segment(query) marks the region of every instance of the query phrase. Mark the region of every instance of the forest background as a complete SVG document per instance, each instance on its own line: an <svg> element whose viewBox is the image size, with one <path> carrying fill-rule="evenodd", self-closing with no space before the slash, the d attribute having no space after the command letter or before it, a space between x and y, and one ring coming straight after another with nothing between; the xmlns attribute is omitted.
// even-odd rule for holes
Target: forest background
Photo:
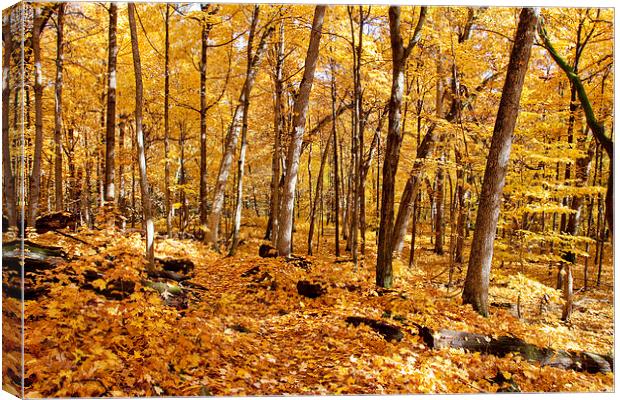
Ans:
<svg viewBox="0 0 620 400"><path fill-rule="evenodd" d="M37 3L27 15L29 44L24 90L3 90L3 148L4 208L8 225L16 226L20 178L25 188L25 219L32 231L41 215L67 216L86 242L95 229L120 229L137 244L146 233L146 262L134 276L155 271L155 255L180 244L169 239L195 243L199 250L234 255L239 246L242 258L268 242L279 255L308 254L320 260L333 256L378 288L390 289L417 268L424 270L430 282L439 279L451 295L465 288L463 299L484 315L489 313L489 281L473 284L465 277L489 153L521 9L498 7L402 8L397 36L394 31L395 14L385 6L327 7L319 37L308 29L318 22L314 5L193 5L136 4L132 27L129 7L95 3ZM518 287L509 304L520 304L523 287L535 287L527 300L534 303L547 294L528 279L558 290L552 299L562 306L557 319L570 321L576 281L582 290L604 290L613 295L611 196L606 197L611 168L614 85L613 9L543 8L524 80L505 187L497 196L501 205L494 251L487 255L489 265L506 272L504 284ZM393 116L395 41L401 39L402 96L399 152L390 153ZM5 56L10 82L18 82L18 51ZM380 239L382 222L391 232L388 241ZM293 134L301 124L306 132L297 142ZM297 160L297 175L290 179L291 160ZM113 284L112 271L97 286ZM394 216L382 214L391 201ZM386 176L386 164L396 167ZM311 89L303 86L312 75ZM49 244L60 238L41 238Z"/></svg>

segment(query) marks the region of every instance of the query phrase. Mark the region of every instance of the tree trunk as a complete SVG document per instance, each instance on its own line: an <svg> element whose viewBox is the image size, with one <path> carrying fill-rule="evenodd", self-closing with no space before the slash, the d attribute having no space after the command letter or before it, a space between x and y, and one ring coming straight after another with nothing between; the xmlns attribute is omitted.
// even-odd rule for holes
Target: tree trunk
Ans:
<svg viewBox="0 0 620 400"><path fill-rule="evenodd" d="M269 27L264 30L255 54L249 59L246 73L246 77L225 141L225 145L215 186L211 212L209 216L208 225L208 230L205 236L205 242L210 244L216 248L218 247L219 233L219 227L221 216L223 210L224 196L226 185L239 135L247 122L247 107L249 104L249 99L261 58L265 50L268 38L274 30L274 27ZM254 12L254 18L249 32L248 45L251 48L258 18L258 7Z"/></svg>
<svg viewBox="0 0 620 400"><path fill-rule="evenodd" d="M243 183L245 163L245 157L247 145L248 116L250 103L249 100L251 86L245 85L243 90L246 90L244 97L242 128L241 137L242 135L241 146L238 161L238 169L236 193L236 203L233 221L232 241L229 253L230 257L235 254L239 240L239 234L243 201ZM260 9L258 5L255 5L249 36L247 47L247 66L246 77L249 77L252 73L251 69L253 60L252 47ZM260 54L267 45L262 39L256 54Z"/></svg>
<svg viewBox="0 0 620 400"><path fill-rule="evenodd" d="M405 49L400 32L400 7L396 6L389 7L390 35L393 62L392 69L392 82L388 120L388 131L383 170L383 185L381 199L381 209L378 242L378 250L376 270L376 286L391 288L393 279L392 266L394 206L394 187L402 140L401 123L401 106L403 94L404 72L407 59L420 37L420 32L426 17L427 7L421 7L419 19L412 38Z"/></svg>
<svg viewBox="0 0 620 400"><path fill-rule="evenodd" d="M201 57L199 66L200 70L200 162L200 168L199 173L200 177L199 208L199 216L201 225L207 223L207 177L208 177L206 165L207 151L207 141L206 132L207 128L206 115L207 110L206 97L206 82L207 54L209 34L214 24L207 22L206 19L202 21L201 34ZM213 14L218 10L216 9L209 11L210 4L201 4L201 9L204 14Z"/></svg>
<svg viewBox="0 0 620 400"><path fill-rule="evenodd" d="M64 16L66 3L59 3L57 13L57 28L56 71L55 94L55 128L54 133L55 155L55 163L54 161L55 171L54 179L55 185L55 208L57 212L63 210L63 204L62 155L63 151L62 142L62 97L64 45L63 35L64 25Z"/></svg>
<svg viewBox="0 0 620 400"><path fill-rule="evenodd" d="M38 213L41 185L41 165L43 141L43 82L41 52L40 41L43 30L50 16L51 10L40 5L34 5L34 17L31 40L32 44L34 69L35 125L35 134L33 160L30 181L29 196L30 200L27 225L33 227Z"/></svg>
<svg viewBox="0 0 620 400"><path fill-rule="evenodd" d="M462 156L459 150L455 149L455 161L457 165L457 170L456 174L457 178L457 201L458 213L456 227L456 244L454 257L454 261L459 264L463 264L463 250L465 246L466 212L466 199L468 190L465 187L465 172L461 160ZM543 222L544 220L544 214L543 216Z"/></svg>
<svg viewBox="0 0 620 400"><path fill-rule="evenodd" d="M155 268L154 261L154 226L151 213L151 205L147 173L147 169L144 145L144 137L142 123L143 93L143 89L141 65L135 17L135 3L128 3L128 10L131 39L136 91L135 108L136 137L138 162L140 171L140 183L143 213L146 232L146 257L148 261L148 268L149 272L153 272Z"/></svg>
<svg viewBox="0 0 620 400"><path fill-rule="evenodd" d="M435 217L435 239L434 252L439 255L443 255L444 231L443 225L444 213L444 172L442 164L444 160L444 155L442 154L440 158L440 164L437 169L436 179L435 202L435 208L436 212Z"/></svg>
<svg viewBox="0 0 620 400"><path fill-rule="evenodd" d="M170 4L167 2L165 9L165 44L164 77L164 156L165 160L164 181L166 222L167 236L171 238L172 232L172 210L170 184L170 171L169 148L169 137L170 133L169 122L169 81L170 37L169 32L171 12Z"/></svg>
<svg viewBox="0 0 620 400"><path fill-rule="evenodd" d="M188 214L187 199L184 185L186 184L185 173L185 149L186 129L184 121L179 121L179 135L178 144L180 153L179 156L179 169L177 182L179 186L179 201L180 205L179 216L179 224L178 228L180 233L184 233L187 222Z"/></svg>
<svg viewBox="0 0 620 400"><path fill-rule="evenodd" d="M273 245L277 244L278 220L278 215L280 200L279 194L281 173L280 169L281 157L281 139L283 128L283 104L282 100L283 96L283 80L282 71L284 59L284 24L281 20L279 27L277 44L275 45L276 51L276 64L273 77L274 87L274 133L275 137L272 164L271 195L269 220L265 239L270 239Z"/></svg>
<svg viewBox="0 0 620 400"><path fill-rule="evenodd" d="M11 57L13 50L13 43L11 33L11 10L3 14L3 39L4 43L3 64L2 106L2 141L3 161L2 165L3 169L3 188L5 203L4 203L7 215L9 227L17 227L17 218L15 180L15 175L13 174L11 162L11 145L9 125L10 103L10 92L11 88L10 75L10 69ZM18 108L17 101L15 105L16 110ZM17 95L17 88L15 92Z"/></svg>
<svg viewBox="0 0 620 400"><path fill-rule="evenodd" d="M118 169L119 183L118 198L117 202L120 212L124 215L126 211L127 206L126 201L126 193L124 172L125 158L125 128L126 124L125 120L122 115L119 124L119 144L118 148L119 162Z"/></svg>
<svg viewBox="0 0 620 400"><path fill-rule="evenodd" d="M340 257L340 240L339 225L340 203L340 185L338 163L338 154L336 120L336 88L335 65L333 59L330 59L331 85L331 96L332 122L331 131L333 143L333 153L334 191L334 203L335 235L335 253L336 257Z"/></svg>
<svg viewBox="0 0 620 400"><path fill-rule="evenodd" d="M428 128L427 132L417 150L416 159L407 181L401 197L400 204L394 226L393 247L393 251L396 256L401 254L404 244L407 228L407 222L412 218L413 212L413 204L418 192L422 177L423 168L425 161L432 152L437 139L435 132L435 124L431 124Z"/></svg>
<svg viewBox="0 0 620 400"><path fill-rule="evenodd" d="M488 316L488 289L493 251L493 247L500 208L501 199L512 142L512 136L515 126L519 109L520 97L534 39L539 10L531 8L523 8L520 14L515 40L511 54L503 90L486 165L484 179L479 200L479 205L467 274L462 298L465 304L471 304L473 308L484 316Z"/></svg>
<svg viewBox="0 0 620 400"><path fill-rule="evenodd" d="M115 200L115 139L116 117L116 99L117 77L117 62L118 48L116 35L117 35L117 3L110 3L109 8L108 56L107 87L108 85L107 96L106 133L105 139L106 143L105 162L104 201L112 204Z"/></svg>
<svg viewBox="0 0 620 400"><path fill-rule="evenodd" d="M317 178L314 200L311 207L310 216L310 223L308 237L308 255L312 255L312 246L317 208L320 198L319 193L322 193L323 189L323 177L325 164L329 153L331 143L332 139L332 135L329 135L327 141L326 146L322 154L319 171Z"/></svg>
<svg viewBox="0 0 620 400"><path fill-rule="evenodd" d="M317 4L314 14L309 44L304 66L304 73L295 102L293 112L293 129L291 133L287 154L287 163L284 188L283 189L281 206L278 218L279 218L277 249L280 256L289 256L291 251L293 220L293 211L301 148L305 129L306 117L319 51L323 22L326 6Z"/></svg>
<svg viewBox="0 0 620 400"><path fill-rule="evenodd" d="M413 206L412 215L411 214L412 219L411 238L409 260L408 267L412 268L415 264L415 248L417 229L417 222L420 216L420 209L419 204L421 200L421 195L419 191L417 191Z"/></svg>

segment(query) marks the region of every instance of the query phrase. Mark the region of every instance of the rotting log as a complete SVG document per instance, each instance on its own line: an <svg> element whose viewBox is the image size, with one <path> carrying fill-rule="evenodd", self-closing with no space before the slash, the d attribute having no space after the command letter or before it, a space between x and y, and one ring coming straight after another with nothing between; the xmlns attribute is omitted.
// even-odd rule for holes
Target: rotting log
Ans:
<svg viewBox="0 0 620 400"><path fill-rule="evenodd" d="M395 341L400 342L404 336L400 328L382 321L369 318L353 316L348 316L345 321L357 327L361 324L367 325L382 336L388 341Z"/></svg>
<svg viewBox="0 0 620 400"><path fill-rule="evenodd" d="M503 357L509 354L518 354L528 361L540 362L540 366L549 366L568 370L583 371L591 373L602 373L613 372L613 357L593 353L559 350L539 347L512 336L501 336L497 338L485 335L445 329L435 332L426 327L419 327L419 333L429 348L449 348L462 349L472 352L476 352Z"/></svg>

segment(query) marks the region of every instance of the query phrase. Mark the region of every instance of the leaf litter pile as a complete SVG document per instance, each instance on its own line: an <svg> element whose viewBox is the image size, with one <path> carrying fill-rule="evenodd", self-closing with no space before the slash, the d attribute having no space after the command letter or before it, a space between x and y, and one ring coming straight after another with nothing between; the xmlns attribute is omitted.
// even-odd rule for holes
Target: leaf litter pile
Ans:
<svg viewBox="0 0 620 400"><path fill-rule="evenodd" d="M258 257L259 240L247 238L233 258L218 254L196 240L156 240L156 256L160 259L183 259L194 266L182 281L148 277L143 259L143 240L138 233L128 234L110 231L80 231L75 235L86 244L50 232L31 239L38 244L61 244L68 260L36 277L36 284L44 288L43 294L25 302L25 380L27 397L118 396L152 396L317 394L468 393L507 391L613 391L613 372L599 373L557 368L525 359L522 353L508 353L502 357L455 348L431 348L422 336L420 326L435 331L446 329L486 335L484 340L509 335L539 347L613 356L613 302L609 290L591 289L576 296L576 309L571 323L560 323L561 293L542 283L548 269L540 266L519 272L494 267L491 284L491 316L485 319L461 303L457 285L448 290L437 274L448 262L424 248L416 249L419 264L410 270L395 260L397 280L393 289L380 291L374 284L374 254L371 248L356 272L346 256L337 259L327 253L292 259ZM4 321L21 307L17 299L4 297ZM18 350L5 356L4 375L20 360ZM514 313L514 304L518 304L520 317ZM462 283L464 270L456 274Z"/></svg>

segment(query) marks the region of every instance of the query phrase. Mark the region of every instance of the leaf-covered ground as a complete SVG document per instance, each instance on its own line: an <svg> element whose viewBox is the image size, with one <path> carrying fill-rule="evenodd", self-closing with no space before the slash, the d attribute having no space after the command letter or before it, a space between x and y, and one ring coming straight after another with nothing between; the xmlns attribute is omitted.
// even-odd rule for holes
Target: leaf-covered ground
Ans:
<svg viewBox="0 0 620 400"><path fill-rule="evenodd" d="M494 335L513 335L538 346L611 354L613 350L613 271L605 264L604 282L610 286L577 293L577 306L571 323L560 323L561 294L550 286L555 279L546 266L523 264L493 268L491 302L520 303L521 320L508 309L492 307L490 318L483 318L461 303L458 286L447 289L447 258L432 254L429 242L422 242L417 250L418 265L411 269L395 261L397 279L393 292L377 292L374 283L374 250L369 239L365 261L356 272L346 256L337 261L325 242L316 257L307 257L312 263L308 271L276 258L258 258L260 228L246 230L247 237L234 258L217 254L195 240L157 240L157 256L190 258L196 265L191 281L205 288L187 288L188 306L184 309L163 304L168 293L161 294L140 284L146 276L142 258L143 242L138 234L121 234L116 231L82 231L75 235L99 248L97 249L50 232L33 239L39 243L62 244L74 260L48 273L41 282L49 287L48 294L25 303L26 397L198 395L346 394L494 392L500 387L491 381L498 372L514 381L522 391L613 391L613 373L593 374L543 367L511 355L503 358L451 349L430 350L407 320L435 329L443 328ZM401 342L389 342L364 324L357 327L344 322L349 315L381 319L401 327L405 334ZM135 292L123 300L108 299L92 287L103 288L118 277L137 284ZM295 286L300 279L319 283L328 290L316 300L300 296ZM75 279L90 270L99 272L104 276L89 288ZM5 328L11 311L18 313L18 301L4 297ZM7 353L3 373L18 364L18 353ZM464 271L456 271L456 284L462 284ZM581 284L577 273L576 288Z"/></svg>

